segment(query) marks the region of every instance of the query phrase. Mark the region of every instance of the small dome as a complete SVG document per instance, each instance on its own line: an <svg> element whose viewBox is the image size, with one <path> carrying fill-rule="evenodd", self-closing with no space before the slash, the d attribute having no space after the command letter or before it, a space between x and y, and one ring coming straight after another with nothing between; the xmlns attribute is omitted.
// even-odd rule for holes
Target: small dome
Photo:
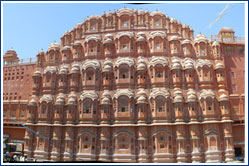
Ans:
<svg viewBox="0 0 249 166"><path fill-rule="evenodd" d="M182 96L178 95L174 97L174 102L173 100L174 103L183 102L184 101Z"/></svg>
<svg viewBox="0 0 249 166"><path fill-rule="evenodd" d="M66 101L61 98L59 98L58 100L57 98L55 105L64 105L64 101Z"/></svg>
<svg viewBox="0 0 249 166"><path fill-rule="evenodd" d="M186 24L183 24L182 28L188 28L190 27Z"/></svg>
<svg viewBox="0 0 249 166"><path fill-rule="evenodd" d="M187 100L187 102L196 102L197 98L197 96L193 94L189 94L191 95L188 95Z"/></svg>
<svg viewBox="0 0 249 166"><path fill-rule="evenodd" d="M147 103L147 99L143 96L139 96L137 100L137 104L143 104Z"/></svg>
<svg viewBox="0 0 249 166"><path fill-rule="evenodd" d="M175 18L171 18L170 21L170 23L177 23L177 20Z"/></svg>
<svg viewBox="0 0 249 166"><path fill-rule="evenodd" d="M138 32L137 35L141 36L145 36L147 34L144 32Z"/></svg>
<svg viewBox="0 0 249 166"><path fill-rule="evenodd" d="M185 65L185 69L194 69L194 64L192 63L188 63Z"/></svg>
<svg viewBox="0 0 249 166"><path fill-rule="evenodd" d="M62 51L71 50L71 47L69 46L64 46L62 50Z"/></svg>
<svg viewBox="0 0 249 166"><path fill-rule="evenodd" d="M112 16L112 12L111 11L107 11L109 12L106 14L107 17Z"/></svg>
<svg viewBox="0 0 249 166"><path fill-rule="evenodd" d="M191 41L187 39L185 39L182 43L182 45L187 44L191 44Z"/></svg>
<svg viewBox="0 0 249 166"><path fill-rule="evenodd" d="M104 40L104 44L112 44L113 42L114 41L110 38L106 38L108 39Z"/></svg>
<svg viewBox="0 0 249 166"><path fill-rule="evenodd" d="M66 68L61 68L59 71L59 75L66 75L68 73L68 69Z"/></svg>
<svg viewBox="0 0 249 166"><path fill-rule="evenodd" d="M75 41L74 44L74 46L81 46L81 42L79 41Z"/></svg>
<svg viewBox="0 0 249 166"><path fill-rule="evenodd" d="M111 101L110 98L106 97L103 97L101 101L101 104L104 105L111 105Z"/></svg>
<svg viewBox="0 0 249 166"><path fill-rule="evenodd" d="M41 77L42 75L40 70L36 70L33 74L33 77Z"/></svg>
<svg viewBox="0 0 249 166"><path fill-rule="evenodd" d="M68 103L68 105L76 105L76 99L74 98L69 98Z"/></svg>
<svg viewBox="0 0 249 166"><path fill-rule="evenodd" d="M49 46L48 51L53 50L60 50L60 45L56 42L53 43Z"/></svg>
<svg viewBox="0 0 249 166"><path fill-rule="evenodd" d="M187 93L187 102L196 102L197 100L197 96L195 91L193 90L195 89L190 89Z"/></svg>
<svg viewBox="0 0 249 166"><path fill-rule="evenodd" d="M139 36L136 41L139 42L146 42L146 40L143 36Z"/></svg>
<svg viewBox="0 0 249 166"><path fill-rule="evenodd" d="M140 9L138 12L139 15L143 15L145 13L144 10Z"/></svg>
<svg viewBox="0 0 249 166"><path fill-rule="evenodd" d="M103 95L102 93L102 98L104 96L110 98L111 97L110 92L109 90L104 90Z"/></svg>
<svg viewBox="0 0 249 166"><path fill-rule="evenodd" d="M37 106L37 103L34 97L31 97L33 98L29 101L28 106Z"/></svg>
<svg viewBox="0 0 249 166"><path fill-rule="evenodd" d="M80 66L79 68L78 64L73 64L71 69L70 72L71 73L80 73Z"/></svg>
<svg viewBox="0 0 249 166"><path fill-rule="evenodd" d="M139 71L143 71L146 70L146 65L143 63L139 63L137 67L138 72Z"/></svg>
<svg viewBox="0 0 249 166"><path fill-rule="evenodd" d="M103 69L103 72L110 72L112 69L112 67L108 64L106 64Z"/></svg>
<svg viewBox="0 0 249 166"><path fill-rule="evenodd" d="M75 93L71 93L70 95L69 93L68 99L68 103L66 104L71 105L76 105L77 103L77 98Z"/></svg>
<svg viewBox="0 0 249 166"><path fill-rule="evenodd" d="M212 45L213 47L218 46L220 46L219 42L215 41L212 43Z"/></svg>
<svg viewBox="0 0 249 166"><path fill-rule="evenodd" d="M216 71L218 69L224 69L225 67L223 63L220 62L216 64L215 67Z"/></svg>
<svg viewBox="0 0 249 166"><path fill-rule="evenodd" d="M107 34L106 33L105 38L111 38L109 39L113 38L113 35L111 34Z"/></svg>
<svg viewBox="0 0 249 166"><path fill-rule="evenodd" d="M225 95L227 94L222 94L221 96L220 94L219 101L229 101L229 96Z"/></svg>
<svg viewBox="0 0 249 166"><path fill-rule="evenodd" d="M201 34L196 35L196 38L194 39L194 43L202 43L200 42L208 43L208 40L206 36Z"/></svg>
<svg viewBox="0 0 249 166"><path fill-rule="evenodd" d="M181 39L177 36L172 36L169 41L172 41L177 40L177 41Z"/></svg>
<svg viewBox="0 0 249 166"><path fill-rule="evenodd" d="M55 105L64 105L65 101L65 95L61 93L56 97L56 100Z"/></svg>
<svg viewBox="0 0 249 166"><path fill-rule="evenodd" d="M44 52L45 51L42 50L38 51L38 55L44 54Z"/></svg>
<svg viewBox="0 0 249 166"><path fill-rule="evenodd" d="M178 62L174 63L173 63L172 67L173 71L175 69L181 69L182 68L180 63Z"/></svg>

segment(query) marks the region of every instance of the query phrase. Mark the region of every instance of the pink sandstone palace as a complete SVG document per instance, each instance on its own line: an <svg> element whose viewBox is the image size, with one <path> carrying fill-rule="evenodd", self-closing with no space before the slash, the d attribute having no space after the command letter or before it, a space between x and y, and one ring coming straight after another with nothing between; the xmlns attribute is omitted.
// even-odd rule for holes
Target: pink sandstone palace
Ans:
<svg viewBox="0 0 249 166"><path fill-rule="evenodd" d="M4 86L3 99L5 112L24 124L32 130L26 130L8 117L4 116L4 134L24 140L24 151L29 157L57 161L95 161L118 162L160 162L165 163L184 162L229 162L234 160L235 156L244 156L244 67L244 38L235 37L233 28L221 28L219 34L208 39L200 33L194 39L194 32L192 28L158 11L152 12L124 8L117 11L105 13L101 16L91 16L63 35L60 43L52 43L46 52L38 51L36 63L18 64L19 60L14 50L9 50L4 56L5 65L4 70ZM21 78L11 79L13 70L20 73L14 76ZM11 80L18 85L11 88Z"/></svg>

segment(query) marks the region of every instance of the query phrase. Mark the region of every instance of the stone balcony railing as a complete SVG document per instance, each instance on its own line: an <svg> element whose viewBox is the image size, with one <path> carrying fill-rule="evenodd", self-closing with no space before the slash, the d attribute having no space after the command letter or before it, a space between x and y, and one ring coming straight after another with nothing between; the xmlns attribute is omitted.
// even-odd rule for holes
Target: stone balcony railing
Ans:
<svg viewBox="0 0 249 166"><path fill-rule="evenodd" d="M221 43L235 43L233 44L238 43L244 44L245 42L245 38L244 37L240 37L226 38L219 38L219 36L217 35L210 35L210 41L217 41Z"/></svg>
<svg viewBox="0 0 249 166"><path fill-rule="evenodd" d="M4 66L16 66L30 64L35 64L36 62L36 58L28 58L24 59L20 59L19 62L7 63L9 62L4 62Z"/></svg>

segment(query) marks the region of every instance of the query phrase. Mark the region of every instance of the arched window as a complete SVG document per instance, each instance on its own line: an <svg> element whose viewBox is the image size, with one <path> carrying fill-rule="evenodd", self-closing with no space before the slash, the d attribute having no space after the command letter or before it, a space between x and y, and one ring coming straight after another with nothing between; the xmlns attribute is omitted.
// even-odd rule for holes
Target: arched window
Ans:
<svg viewBox="0 0 249 166"><path fill-rule="evenodd" d="M97 26L97 22L95 21L94 21L90 23L90 29L91 31L95 31Z"/></svg>
<svg viewBox="0 0 249 166"><path fill-rule="evenodd" d="M92 100L90 99L85 99L83 103L83 113L88 114L92 113L91 112L92 104Z"/></svg>
<svg viewBox="0 0 249 166"><path fill-rule="evenodd" d="M159 112L165 112L165 101L164 97L160 96L159 95L156 99L156 111Z"/></svg>
<svg viewBox="0 0 249 166"><path fill-rule="evenodd" d="M125 79L129 78L129 69L127 65L122 65L121 67L120 65L119 74L120 72L119 78L121 79Z"/></svg>
<svg viewBox="0 0 249 166"><path fill-rule="evenodd" d="M46 114L46 104L44 103L42 103L41 108L41 114L44 114L42 115Z"/></svg>
<svg viewBox="0 0 249 166"><path fill-rule="evenodd" d="M121 149L128 149L129 147L129 143L128 138L124 136L120 136L120 138L118 140L118 145L119 143L118 148Z"/></svg>
<svg viewBox="0 0 249 166"><path fill-rule="evenodd" d="M195 111L195 103L191 102L189 103L188 104L190 112L191 111Z"/></svg>
<svg viewBox="0 0 249 166"><path fill-rule="evenodd" d="M91 70L87 70L86 75L86 80L90 81L93 80L94 74L95 73Z"/></svg>
<svg viewBox="0 0 249 166"><path fill-rule="evenodd" d="M205 46L201 45L200 48L200 56L205 56Z"/></svg>
<svg viewBox="0 0 249 166"><path fill-rule="evenodd" d="M128 112L129 98L126 96L123 96L119 97L118 101L119 99L118 104L118 112Z"/></svg>
<svg viewBox="0 0 249 166"><path fill-rule="evenodd" d="M206 101L206 110L208 111L212 111L213 109L213 103L212 99L208 98Z"/></svg>
<svg viewBox="0 0 249 166"><path fill-rule="evenodd" d="M156 78L160 78L163 77L163 69L161 68L157 68L156 71Z"/></svg>
<svg viewBox="0 0 249 166"><path fill-rule="evenodd" d="M52 54L50 54L49 62L53 62L54 58L54 55Z"/></svg>
<svg viewBox="0 0 249 166"><path fill-rule="evenodd" d="M89 50L88 50L90 54L90 55L96 53L97 53L97 43L94 41L90 41L89 44Z"/></svg>
<svg viewBox="0 0 249 166"><path fill-rule="evenodd" d="M44 139L42 138L38 138L38 141L37 150L43 150L44 146Z"/></svg>
<svg viewBox="0 0 249 166"><path fill-rule="evenodd" d="M120 39L120 50L124 52L129 50L129 43L130 39L126 36L122 37Z"/></svg>
<svg viewBox="0 0 249 166"><path fill-rule="evenodd" d="M216 139L213 135L211 138L210 136L210 146L211 150L216 150L217 144L216 143Z"/></svg>
<svg viewBox="0 0 249 166"><path fill-rule="evenodd" d="M159 27L160 25L160 19L159 18L155 18L155 19L154 23L155 27Z"/></svg>
<svg viewBox="0 0 249 166"><path fill-rule="evenodd" d="M49 72L46 76L46 82L49 82L51 78L51 76Z"/></svg>

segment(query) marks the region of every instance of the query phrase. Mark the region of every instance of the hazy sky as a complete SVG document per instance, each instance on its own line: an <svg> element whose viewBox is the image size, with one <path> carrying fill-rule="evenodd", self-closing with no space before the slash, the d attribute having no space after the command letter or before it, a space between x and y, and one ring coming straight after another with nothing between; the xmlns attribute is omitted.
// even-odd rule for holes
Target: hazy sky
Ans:
<svg viewBox="0 0 249 166"><path fill-rule="evenodd" d="M104 3L49 3L3 3L3 54L9 49L12 48L18 53L19 58L35 58L38 51L42 49L46 51L50 44L55 41L60 42L60 38L67 30L71 30L78 23L82 23L85 18L92 15L102 15L103 12L118 10L125 7L133 9L141 9L145 10L147 9L151 12L157 10L161 11L166 14L171 18L173 17L180 21L183 24L187 24L194 29L194 35L201 33L205 35L209 38L211 34L216 35L221 27L231 27L235 30L235 35L243 37L245 34L245 5L240 3L230 4L223 14L226 14L209 29L209 24L216 20L220 15L218 14L224 10L228 3L172 3L150 4L138 4Z"/></svg>

